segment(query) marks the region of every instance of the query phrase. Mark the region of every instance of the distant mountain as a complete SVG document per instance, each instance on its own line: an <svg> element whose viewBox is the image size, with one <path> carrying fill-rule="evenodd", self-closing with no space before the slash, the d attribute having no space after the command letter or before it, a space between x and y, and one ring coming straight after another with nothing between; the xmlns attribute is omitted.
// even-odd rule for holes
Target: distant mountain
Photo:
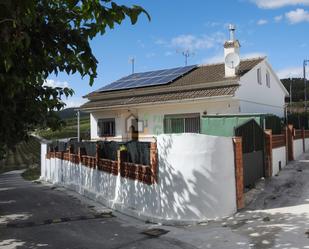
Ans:
<svg viewBox="0 0 309 249"><path fill-rule="evenodd" d="M59 117L62 119L69 119L76 118L77 113L75 109L76 108L68 108L64 109L58 112ZM81 112L80 111L80 115L81 119L83 117L89 116L89 113Z"/></svg>

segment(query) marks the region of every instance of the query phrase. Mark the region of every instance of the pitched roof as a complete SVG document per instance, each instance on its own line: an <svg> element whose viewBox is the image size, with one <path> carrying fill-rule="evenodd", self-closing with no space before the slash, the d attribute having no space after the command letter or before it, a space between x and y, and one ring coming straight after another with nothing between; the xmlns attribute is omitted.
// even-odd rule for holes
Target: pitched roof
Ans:
<svg viewBox="0 0 309 249"><path fill-rule="evenodd" d="M236 91L239 85L231 85L231 86L211 88L209 89L202 89L183 91L177 91L164 93L152 94L120 98L114 98L106 99L102 100L90 101L81 106L81 109L87 109L106 108L124 106L140 104L154 104L165 103L169 101L187 100L192 99L209 97L218 96L232 96Z"/></svg>
<svg viewBox="0 0 309 249"><path fill-rule="evenodd" d="M91 100L79 108L84 109L102 107L109 107L121 105L146 103L165 102L170 100L185 99L219 96L233 95L237 89L238 79L249 71L266 58L255 58L253 59L242 60L239 67L238 74L236 77L225 78L225 70L224 63L205 65L201 65L189 73L171 83L164 85L145 87L131 89L100 92L93 92L85 96Z"/></svg>

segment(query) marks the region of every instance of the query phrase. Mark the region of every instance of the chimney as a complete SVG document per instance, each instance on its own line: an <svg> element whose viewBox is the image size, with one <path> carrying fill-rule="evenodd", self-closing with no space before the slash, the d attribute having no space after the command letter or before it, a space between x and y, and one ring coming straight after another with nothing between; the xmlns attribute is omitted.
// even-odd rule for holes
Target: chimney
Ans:
<svg viewBox="0 0 309 249"><path fill-rule="evenodd" d="M236 26L232 24L230 24L228 28L229 28L229 40L224 43L224 47L225 67L225 77L235 77L237 74L239 66L239 61L240 63L239 56L240 44L238 40L235 37Z"/></svg>

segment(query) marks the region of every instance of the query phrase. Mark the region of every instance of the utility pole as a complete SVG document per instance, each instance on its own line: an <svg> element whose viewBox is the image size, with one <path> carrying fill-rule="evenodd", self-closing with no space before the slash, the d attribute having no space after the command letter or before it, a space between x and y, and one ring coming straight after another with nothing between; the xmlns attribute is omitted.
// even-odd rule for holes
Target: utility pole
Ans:
<svg viewBox="0 0 309 249"><path fill-rule="evenodd" d="M292 86L293 78L290 77L290 92L289 90L290 96L290 109L292 105Z"/></svg>
<svg viewBox="0 0 309 249"><path fill-rule="evenodd" d="M306 68L307 64L309 61L309 60L304 60L303 65L304 82L304 94L305 108L305 112L307 112L307 92L306 87L307 89L306 82L307 84L306 75Z"/></svg>
<svg viewBox="0 0 309 249"><path fill-rule="evenodd" d="M79 143L80 141L80 110L78 110L77 113L77 139Z"/></svg>

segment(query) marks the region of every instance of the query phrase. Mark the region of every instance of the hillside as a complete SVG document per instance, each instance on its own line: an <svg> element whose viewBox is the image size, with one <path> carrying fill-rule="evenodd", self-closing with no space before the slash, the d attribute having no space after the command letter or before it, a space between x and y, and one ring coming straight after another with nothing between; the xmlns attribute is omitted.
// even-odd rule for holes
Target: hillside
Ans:
<svg viewBox="0 0 309 249"><path fill-rule="evenodd" d="M31 167L38 167L38 166L40 162L40 145L39 141L35 138L31 137L27 142L22 142L17 145L15 151L13 151L9 150L5 158L6 159L0 160L0 173L13 170L25 169Z"/></svg>
<svg viewBox="0 0 309 249"><path fill-rule="evenodd" d="M64 120L67 119L71 119L76 118L77 113L75 109L76 108L68 108L64 109L58 112L58 116L62 119ZM80 112L80 118L89 116L89 114L84 112Z"/></svg>
<svg viewBox="0 0 309 249"><path fill-rule="evenodd" d="M51 129L41 130L37 131L36 134L46 139L51 140L69 138L76 138L77 136L77 119L75 118L71 118L69 119L64 119L66 125L59 130L55 131L49 130ZM90 120L89 116L85 116L80 119L80 128L81 138L85 140L90 138Z"/></svg>
<svg viewBox="0 0 309 249"><path fill-rule="evenodd" d="M290 84L291 82L292 90L292 102L300 102L304 101L304 82L303 78L293 78L291 79L281 79L282 82L289 93L290 91ZM307 94L309 100L309 81L307 81ZM288 102L291 100L288 98L287 97L286 102Z"/></svg>

